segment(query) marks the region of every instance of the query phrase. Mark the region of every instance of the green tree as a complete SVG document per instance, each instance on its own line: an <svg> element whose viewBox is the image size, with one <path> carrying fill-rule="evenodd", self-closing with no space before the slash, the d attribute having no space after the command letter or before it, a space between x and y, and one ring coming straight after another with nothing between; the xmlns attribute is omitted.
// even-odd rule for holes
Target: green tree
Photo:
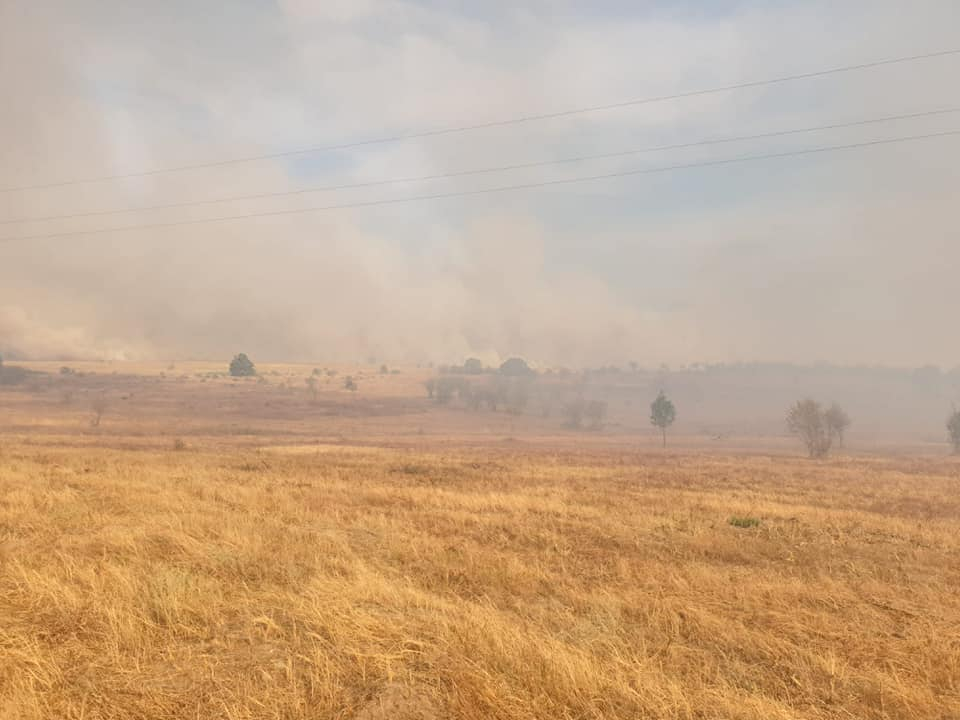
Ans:
<svg viewBox="0 0 960 720"><path fill-rule="evenodd" d="M254 364L245 353L240 353L232 359L229 368L229 372L232 377L251 377L257 374Z"/></svg>
<svg viewBox="0 0 960 720"><path fill-rule="evenodd" d="M657 397L651 405L651 414L650 419L652 424L660 429L662 433L663 443L663 447L666 447L666 438L667 428L673 424L676 418L676 412L674 404L666 397L665 393L661 390Z"/></svg>
<svg viewBox="0 0 960 720"><path fill-rule="evenodd" d="M953 448L955 453L960 454L960 410L954 408L954 411L947 422L947 428Z"/></svg>
<svg viewBox="0 0 960 720"><path fill-rule="evenodd" d="M500 374L507 376L527 376L533 374L533 370L529 366L527 362L521 358L516 357L506 360L500 367Z"/></svg>

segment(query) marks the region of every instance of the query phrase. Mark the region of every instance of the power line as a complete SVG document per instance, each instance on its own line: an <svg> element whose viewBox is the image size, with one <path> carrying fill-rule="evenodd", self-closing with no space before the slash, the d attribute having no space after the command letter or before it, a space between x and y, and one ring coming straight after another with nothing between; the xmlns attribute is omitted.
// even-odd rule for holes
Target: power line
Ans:
<svg viewBox="0 0 960 720"><path fill-rule="evenodd" d="M78 179L4 188L0 188L0 193L34 190L110 181L222 166L315 153L319 153L423 138L462 133L477 130L546 120L712 94L742 89L753 88L896 64L949 56L960 54L960 48L881 60L773 78L689 91L667 95L647 97L600 105L588 106L546 113L532 114L491 121L388 136L333 145L319 146L199 163Z"/></svg>
<svg viewBox="0 0 960 720"><path fill-rule="evenodd" d="M960 108L946 108L892 116L746 135L716 138L676 144L656 146L597 154L568 157L550 160L408 177L369 181L217 198L151 205L128 208L5 220L0 220L1 225L51 221L190 207L232 202L292 196L396 184L420 182L510 171L540 167L622 157L656 152L778 137L820 131L846 128L960 112Z"/></svg>
<svg viewBox="0 0 960 720"><path fill-rule="evenodd" d="M134 225L46 234L0 238L0 242L16 242L42 240L130 231L215 223L228 221L302 214L334 210L358 208L497 193L544 187L564 185L698 168L808 155L912 141L960 135L960 129L949 131L885 139L778 153L739 157L694 163L638 169L586 176L462 191L319 206L198 219Z"/></svg>

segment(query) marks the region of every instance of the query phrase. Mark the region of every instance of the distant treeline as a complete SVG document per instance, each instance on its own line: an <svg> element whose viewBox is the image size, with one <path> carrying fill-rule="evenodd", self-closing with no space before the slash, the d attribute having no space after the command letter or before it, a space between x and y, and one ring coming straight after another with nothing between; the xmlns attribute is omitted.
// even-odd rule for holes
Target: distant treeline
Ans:
<svg viewBox="0 0 960 720"><path fill-rule="evenodd" d="M804 397L829 397L857 418L854 434L861 439L876 436L942 441L944 419L960 401L960 366L947 371L932 365L915 368L874 366L804 365L785 363L696 363L678 367L644 368L638 362L575 370L561 367L532 369L525 361L514 358L499 366L488 367L475 358L458 365L440 366L435 383L446 377L485 376L491 381L481 385L435 385L433 399L443 404L461 401L466 407L492 408L491 393L497 397L497 408L549 417L556 411L567 416L569 425L577 425L578 408L594 402L593 413L602 406L603 421L638 429L648 426L647 408L651 398L663 389L682 411L678 425L682 431L718 436L733 434L784 435L784 409ZM505 377L535 378L520 388L508 389Z"/></svg>

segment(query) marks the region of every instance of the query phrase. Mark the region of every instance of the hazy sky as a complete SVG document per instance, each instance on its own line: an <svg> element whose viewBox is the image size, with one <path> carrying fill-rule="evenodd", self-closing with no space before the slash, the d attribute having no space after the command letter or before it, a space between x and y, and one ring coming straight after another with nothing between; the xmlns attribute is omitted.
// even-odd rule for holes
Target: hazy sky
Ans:
<svg viewBox="0 0 960 720"><path fill-rule="evenodd" d="M242 349L261 359L439 361L521 354L536 362L570 364L771 360L960 365L957 284L960 267L960 136L815 155L475 196L207 224L0 243L0 350L27 356L225 357ZM0 0L0 188L191 164L611 103L960 47L960 5L953 0L906 2L455 2L383 0L233 0L229 2L118 0ZM119 181L0 194L0 221L422 175L851 121L960 106L959 55L776 85L451 135ZM1 238L434 194L960 129L959 114L486 175L112 216L0 225Z"/></svg>

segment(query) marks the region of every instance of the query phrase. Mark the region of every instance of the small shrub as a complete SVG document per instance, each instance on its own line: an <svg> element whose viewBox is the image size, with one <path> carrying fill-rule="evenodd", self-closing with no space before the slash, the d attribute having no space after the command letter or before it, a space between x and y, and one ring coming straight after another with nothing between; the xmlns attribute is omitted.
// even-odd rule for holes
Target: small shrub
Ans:
<svg viewBox="0 0 960 720"><path fill-rule="evenodd" d="M760 526L760 520L757 518L743 516L745 517L734 516L729 519L729 524L735 527L742 528L750 528Z"/></svg>
<svg viewBox="0 0 960 720"><path fill-rule="evenodd" d="M186 449L186 444L184 440L180 438L176 438L173 443L173 449L176 451L182 451Z"/></svg>
<svg viewBox="0 0 960 720"><path fill-rule="evenodd" d="M430 472L430 466L412 463L408 463L395 467L392 471L408 475L428 475Z"/></svg>

